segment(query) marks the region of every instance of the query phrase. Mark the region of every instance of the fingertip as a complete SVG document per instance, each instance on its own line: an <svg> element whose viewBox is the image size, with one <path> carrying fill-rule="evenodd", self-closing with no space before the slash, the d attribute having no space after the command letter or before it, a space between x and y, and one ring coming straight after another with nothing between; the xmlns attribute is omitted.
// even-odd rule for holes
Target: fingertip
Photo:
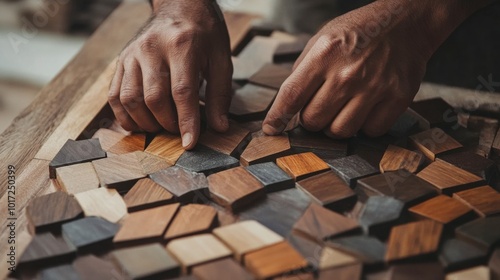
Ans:
<svg viewBox="0 0 500 280"><path fill-rule="evenodd" d="M267 135L272 135L270 136L277 135L278 135L282 133L283 132L269 124L263 124L262 131Z"/></svg>

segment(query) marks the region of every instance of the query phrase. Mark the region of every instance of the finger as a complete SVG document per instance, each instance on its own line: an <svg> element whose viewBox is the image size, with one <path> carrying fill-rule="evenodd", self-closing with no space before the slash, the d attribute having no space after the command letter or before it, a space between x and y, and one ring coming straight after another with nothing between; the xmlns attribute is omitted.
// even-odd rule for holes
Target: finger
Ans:
<svg viewBox="0 0 500 280"><path fill-rule="evenodd" d="M304 49L296 60L294 64L293 69L294 70L298 67L313 46L316 41L316 37L312 37L308 42L305 47Z"/></svg>
<svg viewBox="0 0 500 280"><path fill-rule="evenodd" d="M144 101L147 107L151 112L159 124L165 129L170 132L175 133L179 131L177 123L177 114L171 94L170 89L170 74L167 69L166 64L160 59L152 59L144 58L140 61L143 79Z"/></svg>
<svg viewBox="0 0 500 280"><path fill-rule="evenodd" d="M183 54L176 54L176 56L170 59L171 79L171 90L173 99L177 109L179 128L182 138L182 144L184 148L188 150L194 148L199 137L200 125L199 98L198 94L199 84L199 78L200 68L197 63L198 59L196 57L192 57L192 53L189 49Z"/></svg>
<svg viewBox="0 0 500 280"><path fill-rule="evenodd" d="M120 100L120 93L121 85L124 73L124 68L122 62L118 61L115 73L110 85L110 88L108 96L108 101L113 112L116 118L122 127L126 130L130 131L134 131L139 130L138 126L135 122L129 115L123 106Z"/></svg>
<svg viewBox="0 0 500 280"><path fill-rule="evenodd" d="M288 122L292 119L294 115L298 113L320 87L324 80L321 75L318 74L318 65L319 65L310 52L299 66L285 81L281 87L274 102L269 111L263 123L263 130L266 134L273 135L280 134L286 127Z"/></svg>
<svg viewBox="0 0 500 280"><path fill-rule="evenodd" d="M325 82L308 104L301 111L300 121L303 127L311 131L319 131L330 125L335 117L347 102L348 98L343 91L337 90L333 81L330 80Z"/></svg>
<svg viewBox="0 0 500 280"><path fill-rule="evenodd" d="M371 137L377 137L385 134L392 126L400 115L406 110L406 106L401 106L401 104L391 100L384 100L384 101L376 105L369 114L370 118L368 118L362 127L363 132L367 135Z"/></svg>
<svg viewBox="0 0 500 280"><path fill-rule="evenodd" d="M329 136L335 138L348 138L354 136L361 128L368 116L375 103L361 95L357 95L348 101L335 118L328 129L324 132Z"/></svg>
<svg viewBox="0 0 500 280"><path fill-rule="evenodd" d="M130 116L138 126L148 132L155 132L159 130L160 126L152 114L147 107L144 101L141 67L140 67L138 62L134 60L127 64L125 64L125 68L121 86L120 101Z"/></svg>
<svg viewBox="0 0 500 280"><path fill-rule="evenodd" d="M224 57L219 58L217 61L210 61L208 67L208 72L205 76L207 77L206 94L206 115L209 126L220 132L225 132L229 127L228 116L228 112L231 100L232 94L231 95L232 82L231 78L233 69L230 57Z"/></svg>

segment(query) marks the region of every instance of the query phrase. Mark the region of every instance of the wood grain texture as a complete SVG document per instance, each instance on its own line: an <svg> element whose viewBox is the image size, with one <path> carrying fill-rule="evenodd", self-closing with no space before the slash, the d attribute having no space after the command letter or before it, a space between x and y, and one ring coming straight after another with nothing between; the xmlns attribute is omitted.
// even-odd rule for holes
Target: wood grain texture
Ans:
<svg viewBox="0 0 500 280"><path fill-rule="evenodd" d="M188 202L195 202L199 200L208 200L208 181L204 174L190 172L176 166L174 166L149 175L151 176L149 177L155 182L163 187L175 196L178 201Z"/></svg>
<svg viewBox="0 0 500 280"><path fill-rule="evenodd" d="M288 132L289 137L291 146L293 150L299 152L303 152L312 151L323 159L333 159L347 156L349 144L349 140L334 140L328 137L322 132L312 132L305 130L303 127L299 126L294 129Z"/></svg>
<svg viewBox="0 0 500 280"><path fill-rule="evenodd" d="M293 178L296 180L301 180L328 170L330 170L328 164L322 160L317 156L313 153L310 152L298 154L282 157L276 159L276 164Z"/></svg>
<svg viewBox="0 0 500 280"><path fill-rule="evenodd" d="M208 129L200 135L199 143L205 146L221 153L235 157L239 157L244 148L250 140L250 131L241 127L236 123L231 123L228 131L224 133L219 133L213 130Z"/></svg>
<svg viewBox="0 0 500 280"><path fill-rule="evenodd" d="M333 268L356 264L361 262L357 258L351 255L330 247L324 247L322 251L321 251L319 268L322 270L325 270Z"/></svg>
<svg viewBox="0 0 500 280"><path fill-rule="evenodd" d="M317 242L310 239L306 237L301 234L291 233L286 239L289 244L307 260L310 267L313 271L318 271L320 267L320 255L324 248L323 245L318 244Z"/></svg>
<svg viewBox="0 0 500 280"><path fill-rule="evenodd" d="M165 132L155 136L151 143L147 147L145 151L148 153L155 155L162 158L166 160L169 164L174 165L180 156L184 153L184 149L182 146L182 142L180 137L176 135L170 134Z"/></svg>
<svg viewBox="0 0 500 280"><path fill-rule="evenodd" d="M144 151L146 143L146 135L144 134L132 134L126 136L113 145L108 151L109 152L113 154L126 154L131 153L137 151Z"/></svg>
<svg viewBox="0 0 500 280"><path fill-rule="evenodd" d="M155 243L157 244L152 244L116 250L111 253L113 259L121 268L130 279L158 279L167 277L178 276L180 272L180 267L176 260L168 253L162 245Z"/></svg>
<svg viewBox="0 0 500 280"><path fill-rule="evenodd" d="M404 204L403 202L393 198L384 196L373 196L368 198L362 211L359 218L359 222L370 235L385 237L391 225L398 221L404 209Z"/></svg>
<svg viewBox="0 0 500 280"><path fill-rule="evenodd" d="M68 244L61 238L57 238L51 233L47 232L35 235L21 256L18 263L18 267L29 267L56 263L66 259L74 257L75 253L76 253L75 248Z"/></svg>
<svg viewBox="0 0 500 280"><path fill-rule="evenodd" d="M206 264L195 266L192 270L193 275L200 280L210 280L229 279L233 279L250 280L255 278L236 262L230 258L226 258L221 260L212 262Z"/></svg>
<svg viewBox="0 0 500 280"><path fill-rule="evenodd" d="M418 216L430 219L438 222L444 224L448 224L458 220L467 216L471 216L472 212L471 208L465 204L460 202L457 200L444 195L439 195L437 196L410 208L408 211Z"/></svg>
<svg viewBox="0 0 500 280"><path fill-rule="evenodd" d="M442 224L436 222L431 220L422 220L424 221L413 222L393 227L391 231L387 245L387 251L385 256L385 260L390 262L435 253L438 249L439 244L443 228Z"/></svg>
<svg viewBox="0 0 500 280"><path fill-rule="evenodd" d="M383 174L376 175L365 178L359 180L355 189L359 196L365 196L382 195L392 197L403 202L407 208L408 207L419 203L437 194L437 191L433 185L411 173L404 171L400 171L396 172L387 172Z"/></svg>
<svg viewBox="0 0 500 280"><path fill-rule="evenodd" d="M488 267L486 266L478 266L476 267L475 267L459 271L447 274L445 279L448 280L466 280L470 279L481 280L487 280L491 279L490 276L490 271Z"/></svg>
<svg viewBox="0 0 500 280"><path fill-rule="evenodd" d="M80 250L106 249L111 246L113 238L118 231L120 227L119 225L97 217L88 217L67 223L62 226L62 234L67 241Z"/></svg>
<svg viewBox="0 0 500 280"><path fill-rule="evenodd" d="M467 171L478 176L483 178L486 182L490 184L494 184L497 179L498 175L498 170L497 166L494 161L490 160L470 151L465 151L463 152L457 152L449 154L439 156L435 161L444 161Z"/></svg>
<svg viewBox="0 0 500 280"><path fill-rule="evenodd" d="M460 143L447 134L440 128L433 128L414 135L410 136L410 140L414 146L420 150L423 154L431 160L435 160L436 156L448 152L461 148L462 146Z"/></svg>
<svg viewBox="0 0 500 280"><path fill-rule="evenodd" d="M127 207L121 196L119 194L115 189L100 188L76 194L75 197L78 202L83 210L85 216L96 216L101 217L111 222L111 223L115 223L122 219L127 213Z"/></svg>
<svg viewBox="0 0 500 280"><path fill-rule="evenodd" d="M256 221L249 220L214 229L213 234L225 243L234 253L236 260L242 261L245 254L267 247L285 240L281 236L272 231Z"/></svg>
<svg viewBox="0 0 500 280"><path fill-rule="evenodd" d="M161 158L145 152L136 151L135 154L139 162L143 169L144 174L151 174L170 167L173 166L170 164L165 160Z"/></svg>
<svg viewBox="0 0 500 280"><path fill-rule="evenodd" d="M265 190L260 182L242 167L238 167L227 170L208 176L208 180L211 198L217 203L233 211L237 211L259 199L264 198L266 194Z"/></svg>
<svg viewBox="0 0 500 280"><path fill-rule="evenodd" d="M290 272L304 268L307 266L307 261L289 244L285 241L273 245L253 252L246 255L245 260L245 265L249 271L250 271L259 279L266 279L270 277L277 276Z"/></svg>
<svg viewBox="0 0 500 280"><path fill-rule="evenodd" d="M101 128L96 131L92 137L92 138L99 139L101 146L104 151L108 152L111 147L127 136L126 134L123 134L107 128Z"/></svg>
<svg viewBox="0 0 500 280"><path fill-rule="evenodd" d="M484 263L487 258L488 254L487 250L482 249L464 241L457 239L449 239L444 242L440 249L439 254L439 259L444 268L448 271L466 268Z"/></svg>
<svg viewBox="0 0 500 280"><path fill-rule="evenodd" d="M277 90L263 87L251 84L246 84L234 92L229 110L230 115L236 120L243 121L247 121L261 119L263 118L270 107L277 93Z"/></svg>
<svg viewBox="0 0 500 280"><path fill-rule="evenodd" d="M117 268L115 266L112 262L102 258L99 258L93 255L89 254L90 255L80 256L74 261L72 265L79 275L81 280L106 280L116 277Z"/></svg>
<svg viewBox="0 0 500 280"><path fill-rule="evenodd" d="M453 198L458 200L472 208L476 213L482 217L493 215L500 213L500 193L495 190L489 186L483 186L463 191L453 194Z"/></svg>
<svg viewBox="0 0 500 280"><path fill-rule="evenodd" d="M98 139L91 139L87 140L83 140L79 141L68 140L61 149L52 160L49 165L50 178L55 180L56 176L56 169L60 167L86 162L89 162L94 160L101 159L106 157L106 153L101 147Z"/></svg>
<svg viewBox="0 0 500 280"><path fill-rule="evenodd" d="M298 181L297 186L310 196L317 203L327 208L334 210L350 209L355 203L357 199L356 195L352 189L337 175L333 171L329 171Z"/></svg>
<svg viewBox="0 0 500 280"><path fill-rule="evenodd" d="M485 218L477 219L466 224L460 226L455 229L455 233L456 237L461 239L472 243L482 248L489 249L500 242L500 217L496 216L497 217L489 217Z"/></svg>
<svg viewBox="0 0 500 280"><path fill-rule="evenodd" d="M184 272L187 272L192 266L224 258L229 256L233 253L224 244L211 234L202 234L176 239L168 243L166 247L169 252L175 256L178 261L182 264ZM196 247L196 251L192 249Z"/></svg>
<svg viewBox="0 0 500 280"><path fill-rule="evenodd" d="M163 238L168 241L176 238L208 232L214 227L217 221L217 211L212 207L207 205L189 204L181 207L176 216L168 228Z"/></svg>
<svg viewBox="0 0 500 280"><path fill-rule="evenodd" d="M440 98L433 98L431 99L423 100L411 103L410 106L411 109L428 121L431 127L448 127L453 126L457 124L457 113L447 102Z"/></svg>
<svg viewBox="0 0 500 280"><path fill-rule="evenodd" d="M418 177L425 180L435 186L438 191L444 194L448 194L484 184L484 180L482 178L450 164L440 161L433 162L417 174Z"/></svg>
<svg viewBox="0 0 500 280"><path fill-rule="evenodd" d="M121 222L122 226L115 236L113 240L115 247L120 247L138 245L155 242L161 242L164 234L167 228L176 214L179 208L179 203L167 205L139 211L131 213Z"/></svg>
<svg viewBox="0 0 500 280"><path fill-rule="evenodd" d="M318 279L321 280L335 279L342 280L360 280L362 276L363 266L360 264L351 264L353 265L348 265L340 267L333 268L319 272L319 276Z"/></svg>
<svg viewBox="0 0 500 280"><path fill-rule="evenodd" d="M139 161L134 153L130 153L128 154L118 155L94 161L92 163L97 174L102 187L108 187L115 188L119 190L130 188L130 182L146 177L146 175Z"/></svg>
<svg viewBox="0 0 500 280"><path fill-rule="evenodd" d="M294 226L294 230L302 233L319 242L331 237L341 234L359 231L360 227L356 221L324 208L316 204L311 204Z"/></svg>
<svg viewBox="0 0 500 280"><path fill-rule="evenodd" d="M270 192L279 191L290 188L294 188L295 184L294 180L285 172L274 163L272 162L266 162L268 163L263 163L247 166L246 170L254 176L265 188L266 192Z"/></svg>
<svg viewBox="0 0 500 280"><path fill-rule="evenodd" d="M128 208L128 211L131 212L145 209L163 205L172 203L175 197L171 193L161 186L148 178L143 178L145 179L140 179L124 197L124 201Z"/></svg>
<svg viewBox="0 0 500 280"><path fill-rule="evenodd" d="M92 163L89 162L57 168L57 175L56 173L57 180L64 191L70 194L74 194L98 188L100 185L99 179L95 170Z"/></svg>
<svg viewBox="0 0 500 280"><path fill-rule="evenodd" d="M57 231L63 223L73 220L83 216L83 212L82 209L78 203L74 198L63 192L56 192L54 193L34 198L26 208L26 213L30 226L30 231L33 233L37 233L45 231Z"/></svg>
<svg viewBox="0 0 500 280"><path fill-rule="evenodd" d="M263 86L269 88L278 90L281 86L284 81L289 77L292 72L290 68L285 67L275 64L266 64L257 72L249 78L249 82L259 86Z"/></svg>
<svg viewBox="0 0 500 280"><path fill-rule="evenodd" d="M482 157L489 158L491 153L492 148L496 134L498 130L499 126L498 120L487 118L483 118L486 120L482 124L479 131L479 142L475 152Z"/></svg>
<svg viewBox="0 0 500 280"><path fill-rule="evenodd" d="M227 169L238 166L239 164L238 160L231 156L224 154L198 144L194 149L184 152L175 165L185 169L192 172L203 173L208 176L208 175Z"/></svg>
<svg viewBox="0 0 500 280"><path fill-rule="evenodd" d="M336 173L341 177L349 184L351 188L355 187L357 180L366 177L377 174L379 171L375 168L369 163L365 160L357 155L349 156L332 160L328 160L327 162Z"/></svg>
<svg viewBox="0 0 500 280"><path fill-rule="evenodd" d="M386 246L381 241L374 237L363 235L357 235L348 237L336 238L327 242L326 245L331 247L342 251L352 255L359 259L363 264L368 265L376 265L382 263L384 260L384 256L386 253Z"/></svg>
<svg viewBox="0 0 500 280"><path fill-rule="evenodd" d="M289 140L287 135L269 136L260 134L252 139L244 151L241 155L240 160L241 164L245 166L270 161L274 161L276 158L286 154L291 148Z"/></svg>
<svg viewBox="0 0 500 280"><path fill-rule="evenodd" d="M404 149L393 145L389 145L379 165L380 171L382 173L389 171L396 171L402 169L406 170L412 173L416 173L422 161L422 155L418 153Z"/></svg>

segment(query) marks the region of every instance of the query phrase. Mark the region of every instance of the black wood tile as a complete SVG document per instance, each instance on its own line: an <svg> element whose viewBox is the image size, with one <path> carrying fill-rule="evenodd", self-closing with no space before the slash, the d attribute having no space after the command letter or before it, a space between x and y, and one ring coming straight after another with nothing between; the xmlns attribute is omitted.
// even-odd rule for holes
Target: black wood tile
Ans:
<svg viewBox="0 0 500 280"><path fill-rule="evenodd" d="M376 238L368 236L362 235L354 236L341 238L337 238L327 242L327 245L340 250L344 251L357 257L366 265L372 266L373 265L377 265L384 262L384 258L386 251L386 246L380 241Z"/></svg>
<svg viewBox="0 0 500 280"><path fill-rule="evenodd" d="M73 268L73 266L69 264L64 264L66 265L62 265L48 268L41 271L40 276L40 280L82 280L82 278L78 275L77 271Z"/></svg>
<svg viewBox="0 0 500 280"><path fill-rule="evenodd" d="M469 243L459 239L450 239L445 241L441 247L439 254L439 259L447 271L451 271L461 269L469 268L474 266L479 265L484 262L487 258L488 253L487 250L477 247Z"/></svg>
<svg viewBox="0 0 500 280"><path fill-rule="evenodd" d="M455 233L458 238L468 241L482 248L489 249L495 245L500 243L500 215L495 217L489 217L485 218L477 219L461 226L455 229Z"/></svg>
<svg viewBox="0 0 500 280"><path fill-rule="evenodd" d="M314 153L324 160L334 159L347 156L348 151L349 147L349 140L334 140L328 137L322 132L312 132L306 131L303 127L299 126L298 127L288 132L289 137L291 146L293 150L297 153L310 152Z"/></svg>
<svg viewBox="0 0 500 280"><path fill-rule="evenodd" d="M398 137L403 137L408 136L416 132L418 128L419 122L418 124L418 119L413 115L407 111L405 111L396 121L390 129L388 133L393 136Z"/></svg>
<svg viewBox="0 0 500 280"><path fill-rule="evenodd" d="M72 140L68 140L50 163L49 168L50 178L55 180L56 176L56 168L69 165L86 162L107 157L106 156L106 152L102 149L100 144L99 139L90 139L86 140L76 141Z"/></svg>
<svg viewBox="0 0 500 280"><path fill-rule="evenodd" d="M428 262L404 263L392 265L389 271L389 278L384 278L384 280L441 280L445 279L444 270L440 263L436 261L426 261Z"/></svg>
<svg viewBox="0 0 500 280"><path fill-rule="evenodd" d="M357 155L353 155L351 156L345 157L333 160L328 160L327 162L336 173L344 179L350 186L352 189L356 184L356 180L376 174L380 172L368 162Z"/></svg>
<svg viewBox="0 0 500 280"><path fill-rule="evenodd" d="M319 270L321 252L322 250L322 246L315 242L296 234L291 234L287 239L290 245L296 249L308 262L314 271Z"/></svg>
<svg viewBox="0 0 500 280"><path fill-rule="evenodd" d="M257 178L263 185L267 193L277 191L295 187L295 183L293 179L273 162L269 162L265 163L257 164L246 167L247 171Z"/></svg>
<svg viewBox="0 0 500 280"><path fill-rule="evenodd" d="M98 251L108 249L112 244L112 240L120 227L119 225L97 217L88 217L67 223L62 226L62 234L67 241L73 245L80 251Z"/></svg>
<svg viewBox="0 0 500 280"><path fill-rule="evenodd" d="M481 156L473 152L469 151L462 151L460 152L452 153L438 156L438 160L442 160L483 178L489 184L493 184L497 181L498 170L497 166L494 161Z"/></svg>
<svg viewBox="0 0 500 280"><path fill-rule="evenodd" d="M369 197L360 215L359 222L366 232L377 237L385 237L388 235L391 225L398 221L402 213L404 206L403 202L394 198L385 196L373 196Z"/></svg>
<svg viewBox="0 0 500 280"><path fill-rule="evenodd" d="M199 145L193 149L189 151L185 151L177 161L175 165L185 169L192 172L203 173L207 175L231 168L239 165L238 159L203 146Z"/></svg>
<svg viewBox="0 0 500 280"><path fill-rule="evenodd" d="M155 182L163 187L171 193L175 195L176 199L181 202L203 203L207 203L209 195L207 177L201 173L191 172L177 166L173 166L150 175L150 178Z"/></svg>

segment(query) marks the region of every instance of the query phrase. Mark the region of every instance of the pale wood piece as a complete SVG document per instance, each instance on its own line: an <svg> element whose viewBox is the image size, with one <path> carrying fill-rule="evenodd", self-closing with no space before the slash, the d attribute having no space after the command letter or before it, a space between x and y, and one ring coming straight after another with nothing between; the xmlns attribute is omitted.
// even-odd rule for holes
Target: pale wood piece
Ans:
<svg viewBox="0 0 500 280"><path fill-rule="evenodd" d="M296 180L301 180L325 171L330 170L330 168L327 163L322 160L312 152L304 153L281 157L276 160L276 164L292 177Z"/></svg>
<svg viewBox="0 0 500 280"><path fill-rule="evenodd" d="M254 220L249 220L214 229L213 234L223 241L234 253L235 257L238 261L242 261L245 254L255 251L280 242L284 240L282 236L281 236Z"/></svg>
<svg viewBox="0 0 500 280"><path fill-rule="evenodd" d="M95 170L92 163L88 162L89 163L84 163L57 168L56 177L57 175L57 180L64 191L70 194L74 194L98 188L100 184L99 179Z"/></svg>
<svg viewBox="0 0 500 280"><path fill-rule="evenodd" d="M412 173L416 173L422 161L422 155L418 153L401 148L393 145L389 145L384 154L380 162L379 168L381 173L388 171L396 171L402 169L406 170Z"/></svg>
<svg viewBox="0 0 500 280"><path fill-rule="evenodd" d="M239 126L235 123L231 123L228 131L224 133L219 133L209 129L200 135L199 143L212 149L231 156L238 157L242 152L244 147L250 139L250 131Z"/></svg>
<svg viewBox="0 0 500 280"><path fill-rule="evenodd" d="M170 134L165 132L155 136L155 137L145 150L146 152L157 156L162 158L166 160L169 164L174 165L179 158L184 152L184 149L182 145L182 141L179 136Z"/></svg>
<svg viewBox="0 0 500 280"><path fill-rule="evenodd" d="M468 188L480 185L480 184L484 182L482 178L450 164L443 161L434 161L416 175L421 178L435 186L438 191L442 193L448 194Z"/></svg>
<svg viewBox="0 0 500 280"><path fill-rule="evenodd" d="M129 211L135 211L171 203L174 199L174 196L168 191L164 188L148 178L143 178L145 179L140 179L124 197L124 201L127 206Z"/></svg>
<svg viewBox="0 0 500 280"><path fill-rule="evenodd" d="M319 264L319 268L322 270L350 265L352 265L361 262L353 256L333 248L328 247L324 247L321 252Z"/></svg>
<svg viewBox="0 0 500 280"><path fill-rule="evenodd" d="M233 52L238 49L238 48L252 28L252 23L254 20L259 18L259 16L245 13L240 13L232 12L228 13L224 13L224 18L227 22L227 26L230 39L230 45Z"/></svg>
<svg viewBox="0 0 500 280"><path fill-rule="evenodd" d="M237 58L232 58L234 71L233 72L233 80L247 80L263 66L268 63L272 63L275 49L276 49L280 42L277 39L268 37L260 36L255 36L245 47L240 53Z"/></svg>
<svg viewBox="0 0 500 280"><path fill-rule="evenodd" d="M436 156L445 152L448 152L462 147L462 145L454 139L439 128L433 128L428 130L427 130L411 136L410 137L411 142L426 156L431 160L435 160Z"/></svg>
<svg viewBox="0 0 500 280"><path fill-rule="evenodd" d="M108 152L111 147L127 136L126 134L123 134L107 128L100 128L100 129L96 131L92 137L93 138L97 138L101 144L102 149Z"/></svg>
<svg viewBox="0 0 500 280"><path fill-rule="evenodd" d="M253 252L246 255L245 260L245 265L249 271L250 271L259 279L266 279L274 276L278 276L292 271L301 269L306 267L308 263L290 244L284 241Z"/></svg>
<svg viewBox="0 0 500 280"><path fill-rule="evenodd" d="M167 205L130 213L122 222L122 226L115 236L113 240L116 246L138 245L153 242L161 242L166 229L173 219L179 208L179 203Z"/></svg>
<svg viewBox="0 0 500 280"><path fill-rule="evenodd" d="M272 161L276 158L281 156L288 152L291 148L289 140L287 135L271 136L263 135L261 134L251 140L247 147L241 155L240 161L243 166L270 161Z"/></svg>
<svg viewBox="0 0 500 280"><path fill-rule="evenodd" d="M193 236L176 239L172 241L166 246L167 250L175 256L183 266L183 271L187 272L192 266L200 264L230 256L232 253L225 245L214 236L210 234L202 234Z"/></svg>
<svg viewBox="0 0 500 280"><path fill-rule="evenodd" d="M126 136L116 143L107 151L113 154L125 154L134 152L139 151L144 151L146 142L146 135L144 134L133 134Z"/></svg>
<svg viewBox="0 0 500 280"><path fill-rule="evenodd" d="M176 216L168 228L163 238L168 241L173 239L190 235L203 233L208 231L216 224L217 212L213 207L207 205L193 204L189 204L181 207Z"/></svg>
<svg viewBox="0 0 500 280"><path fill-rule="evenodd" d="M100 188L76 194L75 197L84 211L85 216L96 216L101 217L113 223L115 223L122 219L127 213L127 208L122 198L119 194L115 189Z"/></svg>
<svg viewBox="0 0 500 280"><path fill-rule="evenodd" d="M444 224L448 224L469 214L472 214L472 209L468 206L466 204L462 203L457 200L444 195L439 195L437 196L410 208L408 211L419 216L427 218Z"/></svg>
<svg viewBox="0 0 500 280"><path fill-rule="evenodd" d="M152 174L161 170L171 167L172 165L162 158L159 157L145 152L137 151L135 154L139 162L143 169L145 175L146 174Z"/></svg>
<svg viewBox="0 0 500 280"><path fill-rule="evenodd" d="M489 186L483 186L463 191L453 194L453 198L458 200L472 208L476 213L482 217L493 215L500 213L500 193L496 191L496 190Z"/></svg>
<svg viewBox="0 0 500 280"><path fill-rule="evenodd" d="M475 267L447 274L446 276L446 280L472 280L470 279L479 280L490 280L490 271L488 267L484 266L479 266Z"/></svg>
<svg viewBox="0 0 500 280"><path fill-rule="evenodd" d="M134 153L130 153L128 154L118 155L104 159L98 160L92 162L99 178L102 187L113 187L113 185L128 182L146 177L146 175L139 161Z"/></svg>

